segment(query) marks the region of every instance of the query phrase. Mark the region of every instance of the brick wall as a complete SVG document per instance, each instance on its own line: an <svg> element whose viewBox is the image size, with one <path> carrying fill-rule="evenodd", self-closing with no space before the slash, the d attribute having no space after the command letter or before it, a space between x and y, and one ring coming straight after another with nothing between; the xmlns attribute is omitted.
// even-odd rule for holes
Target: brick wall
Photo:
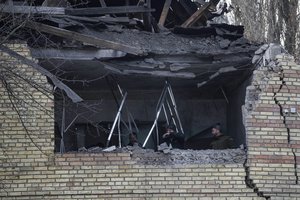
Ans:
<svg viewBox="0 0 300 200"><path fill-rule="evenodd" d="M45 77L41 76L38 72L14 59L1 51L0 56L0 132L0 179L1 197L5 194L12 194L13 188L15 183L25 183L19 179L21 175L37 166L45 166L53 157L53 113L53 100L48 92L50 88ZM29 49L23 44L8 44L7 46L20 54L29 58ZM24 190L24 184L17 189Z"/></svg>
<svg viewBox="0 0 300 200"><path fill-rule="evenodd" d="M299 109L298 99L300 94L300 85L297 81L299 67L294 63L292 58L286 55L278 56L277 70L267 71L268 68L262 68L255 71L252 84L247 90L247 112L244 113L249 150L246 168L243 164L185 165L171 165L165 166L143 165L136 163L129 153L99 153L95 154L81 153L54 154L53 98L49 92L49 86L46 79L30 67L23 65L6 55L1 53L1 66L6 66L6 70L1 69L1 80L5 79L2 74L8 74L13 72L15 79L4 77L8 82L0 81L0 157L1 161L0 174L0 199L149 199L266 199L257 195L277 199L297 197L299 193L298 180L299 164L299 157L298 115L290 113L285 115L281 110L287 108L295 107ZM22 44L12 44L8 47L30 58L28 49ZM8 94L7 85L16 97L10 99ZM34 83L45 86L42 90L36 88Z"/></svg>
<svg viewBox="0 0 300 200"><path fill-rule="evenodd" d="M245 121L248 145L248 158L247 163L249 174L249 178L253 181L254 187L264 194L264 196L269 196L273 199L290 199L300 197L300 186L298 182L298 177L300 174L300 170L299 166L300 162L300 118L298 114L290 111L291 107L300 112L300 83L299 78L300 70L300 66L295 63L293 57L283 54L277 56L273 66L264 65L254 71L252 85L247 88L246 104Z"/></svg>
<svg viewBox="0 0 300 200"><path fill-rule="evenodd" d="M57 155L54 164L50 166L40 167L36 167L19 176L18 182L10 186L12 190L11 195L23 196L19 199L33 199L34 195L38 199L43 196L47 199L108 199L110 198L115 199L127 197L130 199L134 198L141 199L159 199L163 198L170 199L195 199L202 197L224 199L227 197L244 197L244 199L258 199L256 194L253 190L246 187L244 183L245 172L243 166L238 164L224 166L220 165L197 165L175 166L147 166L137 165L132 162L129 153L83 154L71 154Z"/></svg>

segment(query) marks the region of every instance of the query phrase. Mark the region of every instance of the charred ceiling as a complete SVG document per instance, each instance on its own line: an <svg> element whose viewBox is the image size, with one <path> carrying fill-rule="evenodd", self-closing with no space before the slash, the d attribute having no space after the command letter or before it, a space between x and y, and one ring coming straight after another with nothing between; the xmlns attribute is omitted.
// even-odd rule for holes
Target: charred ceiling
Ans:
<svg viewBox="0 0 300 200"><path fill-rule="evenodd" d="M122 83L130 88L135 86L138 81L140 88L148 88L150 84L146 84L145 79L152 83L152 79L158 80L151 87L159 87L167 77L176 86L194 88L217 87L223 85L231 88L239 84L241 80L251 72L251 60L257 45L250 44L243 36L243 27L224 24L214 24L212 19L230 11L231 7L226 4L218 4L219 0L203 1L191 1L175 0L157 1L153 0L95 1L88 1L46 0L44 1L6 1L1 3L2 18L10 19L12 23L16 20L25 20L21 27L12 36L19 38L26 39L31 47L32 55L39 60L41 65L52 72L72 87L80 90L81 84L72 84L69 80L83 80L89 83L89 87L94 88L99 86L104 81L99 78L111 74L117 77ZM235 81L229 81L234 77Z"/></svg>

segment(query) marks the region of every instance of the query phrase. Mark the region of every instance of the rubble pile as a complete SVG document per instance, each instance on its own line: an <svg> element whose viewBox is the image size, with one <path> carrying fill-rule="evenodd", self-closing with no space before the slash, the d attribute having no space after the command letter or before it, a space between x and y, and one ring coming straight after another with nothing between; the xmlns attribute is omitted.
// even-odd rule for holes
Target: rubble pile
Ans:
<svg viewBox="0 0 300 200"><path fill-rule="evenodd" d="M132 160L135 160L138 164L153 165L165 165L198 164L225 164L240 163L244 163L246 158L246 154L245 150L241 149L234 149L214 150L210 149L208 150L193 150L187 149L189 150L179 149L171 149L166 153L158 151L154 151L153 149L144 149L138 146L129 146L121 148L112 148L110 147L106 149L112 149L109 152L105 149L99 148L91 148L86 151L91 153L110 152L127 152L131 153Z"/></svg>
<svg viewBox="0 0 300 200"><path fill-rule="evenodd" d="M132 151L132 158L141 164L162 165L166 165L189 164L220 164L243 163L246 158L246 153L244 150L240 149L213 150L191 150L173 149L167 154L160 152L156 152L143 149L136 149Z"/></svg>

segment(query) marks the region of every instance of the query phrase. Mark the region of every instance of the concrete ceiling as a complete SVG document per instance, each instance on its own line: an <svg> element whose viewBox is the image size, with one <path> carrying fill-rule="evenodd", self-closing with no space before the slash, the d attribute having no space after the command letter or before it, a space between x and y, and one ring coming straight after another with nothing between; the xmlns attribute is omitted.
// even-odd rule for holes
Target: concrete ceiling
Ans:
<svg viewBox="0 0 300 200"><path fill-rule="evenodd" d="M110 90L110 83L108 83L106 76L111 82L115 80L126 90L159 90L163 88L165 80L168 80L174 89L201 91L205 93L209 92L213 92L221 87L229 89L235 89L242 81L248 77L252 70L252 66L249 62L244 62L243 66L233 66L232 63L223 63L213 64L217 68L213 70L206 70L198 74L193 78L179 78L159 76L155 76L140 74L123 75L123 74L114 73L110 70L106 69L104 64L100 61L94 60L62 60L53 59L49 60L41 60L40 64L47 69L61 78L69 86L76 91L83 91ZM223 68L231 68L235 67L235 71L230 71L223 73L217 70ZM125 66L119 65L117 69L124 69ZM199 65L199 69L204 66ZM112 80L111 76L115 77ZM198 89L197 85L201 86Z"/></svg>

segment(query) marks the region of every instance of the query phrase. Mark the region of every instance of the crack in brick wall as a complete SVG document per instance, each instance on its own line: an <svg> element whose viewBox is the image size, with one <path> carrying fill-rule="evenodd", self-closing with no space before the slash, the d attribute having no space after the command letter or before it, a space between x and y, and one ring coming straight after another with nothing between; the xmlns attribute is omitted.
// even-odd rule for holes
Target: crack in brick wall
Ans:
<svg viewBox="0 0 300 200"><path fill-rule="evenodd" d="M281 115L283 119L283 123L286 128L287 135L287 139L289 146L290 146L291 140L290 132L290 128L288 126L286 118L286 113L285 115L283 107L280 102L276 97L277 94L280 93L280 92L284 85L288 90L288 94L290 92L287 86L286 86L286 82L284 80L284 73L282 69L280 71L280 78L281 84L277 92L274 92L274 99L275 103L279 106L280 111L280 115ZM298 178L297 164L297 160L294 148L290 147L291 149L294 157L294 164L295 174L296 178L295 183L298 184L299 176Z"/></svg>
<svg viewBox="0 0 300 200"><path fill-rule="evenodd" d="M297 167L297 157L294 149L292 147L292 152L294 156L295 163L294 166L295 170L296 182L295 180L296 184L299 184L299 179Z"/></svg>
<svg viewBox="0 0 300 200"><path fill-rule="evenodd" d="M259 191L259 189L254 182L253 179L250 178L250 169L247 165L247 160L246 158L244 165L243 164L246 173L245 180L246 185L250 188L256 193L258 197L262 197L267 200L268 200L272 197L269 196L266 196L262 193L264 192Z"/></svg>
<svg viewBox="0 0 300 200"><path fill-rule="evenodd" d="M295 64L292 57L285 54L280 54L275 61L271 61L272 65L268 65L269 61L264 61L264 56L259 68L254 71L252 83L247 89L246 101L244 115L244 121L247 134L248 152L248 156L245 167L248 177L245 179L251 180L252 186L256 192L272 199L279 196L283 199L287 197L298 196L300 192L297 160L297 152L300 146L295 132L300 129L300 125L297 121L295 114L286 111L287 108L294 107L299 108L297 104L299 82L298 79L298 73L300 66Z"/></svg>
<svg viewBox="0 0 300 200"><path fill-rule="evenodd" d="M257 71L254 71L254 77L251 86L248 86L245 101L246 99L246 103L245 105L243 114L245 119L245 116L251 115L251 112L256 108L258 100L259 100L259 94L265 89L265 85L267 85L267 79L268 81L269 77L266 79L263 78L267 78L265 76L261 76L262 74ZM258 197L262 197L267 200L270 199L270 196L264 195L264 192L262 192L255 182L255 180L251 178L250 174L251 170L250 166L248 164L249 160L247 157L244 163L244 168L246 173L245 180L246 185L250 188L256 193ZM248 125L245 122L244 123L244 125ZM259 80L255 77L258 76Z"/></svg>
<svg viewBox="0 0 300 200"><path fill-rule="evenodd" d="M285 87L286 85L284 79L284 74L282 68L280 71L280 79L281 83L279 87L278 91L274 92L273 99L274 97L275 105L276 103L279 107L280 111L280 115L281 115L283 119L283 123L285 126L287 130L287 140L290 145L290 130L286 122L286 117L284 112L283 107L280 102L277 98L276 95L280 92L284 85Z"/></svg>

